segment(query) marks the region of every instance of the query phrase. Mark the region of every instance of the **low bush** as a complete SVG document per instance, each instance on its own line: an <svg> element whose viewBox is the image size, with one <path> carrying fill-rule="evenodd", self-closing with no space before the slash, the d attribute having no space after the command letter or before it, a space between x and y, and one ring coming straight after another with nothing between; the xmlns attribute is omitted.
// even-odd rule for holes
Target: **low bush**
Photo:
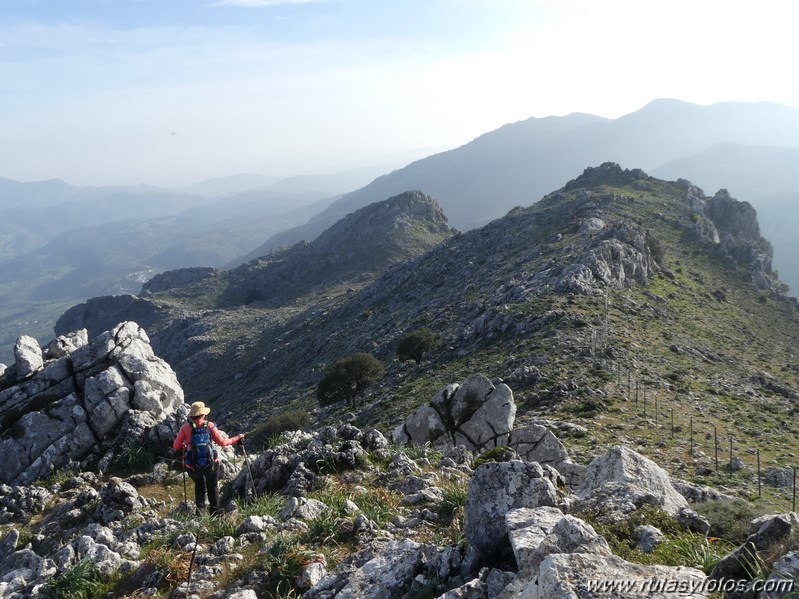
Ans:
<svg viewBox="0 0 799 599"><path fill-rule="evenodd" d="M299 409L285 411L272 417L252 431L246 439L248 444L258 448L265 449L274 444L272 440L277 438L282 433L288 431L306 430L311 424L311 417L306 411Z"/></svg>
<svg viewBox="0 0 799 599"><path fill-rule="evenodd" d="M696 511L707 518L711 525L710 536L720 538L737 545L742 544L748 536L748 529L751 521L764 514L764 510L745 500L736 498L732 500L721 500L699 503L694 506Z"/></svg>
<svg viewBox="0 0 799 599"><path fill-rule="evenodd" d="M91 562L84 560L71 567L48 582L44 588L43 595L46 599L90 599L104 597L107 591L106 582Z"/></svg>

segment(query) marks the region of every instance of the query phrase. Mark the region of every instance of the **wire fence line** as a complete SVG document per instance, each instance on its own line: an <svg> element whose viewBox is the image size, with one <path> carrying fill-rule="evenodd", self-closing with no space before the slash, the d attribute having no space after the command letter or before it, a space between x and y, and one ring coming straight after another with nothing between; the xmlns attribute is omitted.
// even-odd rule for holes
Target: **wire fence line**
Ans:
<svg viewBox="0 0 799 599"><path fill-rule="evenodd" d="M790 491L788 499L792 511L796 512L797 492L797 469L795 465L773 464L762 464L760 447L749 448L742 451L742 445L732 432L725 434L721 427L704 416L689 415L686 421L680 410L675 418L674 402L679 403L678 399L665 400L639 378L637 373L615 361L602 359L596 361L596 365L604 369L620 392L618 396L626 407L646 422L632 422L633 427L656 428L673 440L684 442L690 459L709 459L712 467L701 474L723 474L732 479L735 473L741 471L752 472L753 476L742 481L747 489L756 484L758 498L762 497L764 484L779 489ZM766 478L764 469L771 474ZM704 451L709 450L710 456Z"/></svg>

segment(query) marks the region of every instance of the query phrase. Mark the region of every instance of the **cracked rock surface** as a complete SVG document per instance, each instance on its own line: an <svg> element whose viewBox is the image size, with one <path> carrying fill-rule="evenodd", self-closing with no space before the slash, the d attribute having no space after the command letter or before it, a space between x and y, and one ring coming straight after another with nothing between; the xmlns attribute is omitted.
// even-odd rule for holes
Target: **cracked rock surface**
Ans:
<svg viewBox="0 0 799 599"><path fill-rule="evenodd" d="M98 461L124 442L165 442L172 433L170 427L155 426L169 419L183 403L183 392L171 367L154 354L145 331L134 322L125 322L59 358L42 362L42 368L23 377L19 371L13 385L0 391L0 454L4 455L5 467L0 472L0 481L7 484L27 484L73 462ZM135 423L148 420L148 435L155 435L158 439L130 438L131 431L144 431ZM127 439L121 439L118 433L123 430Z"/></svg>

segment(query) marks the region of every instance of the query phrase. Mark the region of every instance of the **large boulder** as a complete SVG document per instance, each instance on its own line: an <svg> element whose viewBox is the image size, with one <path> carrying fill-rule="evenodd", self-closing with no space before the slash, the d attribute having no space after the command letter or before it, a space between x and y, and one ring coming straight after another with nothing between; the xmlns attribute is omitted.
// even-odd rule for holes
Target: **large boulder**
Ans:
<svg viewBox="0 0 799 599"><path fill-rule="evenodd" d="M10 484L27 484L73 462L99 459L113 447L125 443L143 443L147 440L130 434L148 434L183 406L183 392L172 368L154 354L146 334L136 323L126 322L82 345L81 335L64 338L73 340L59 345L61 349L75 348L60 358L46 362L43 368L22 383L0 392L0 452L6 460L6 467L0 470L0 481ZM137 426L138 422L146 422L146 427Z"/></svg>
<svg viewBox="0 0 799 599"><path fill-rule="evenodd" d="M733 550L719 561L709 575L712 580L743 579L750 578L752 564L760 563L762 556L776 557L789 546L788 541L797 537L799 533L799 514L792 512L783 514L763 516L752 521L750 528L751 534L742 545ZM785 572L790 570L791 560L784 560L780 571Z"/></svg>
<svg viewBox="0 0 799 599"><path fill-rule="evenodd" d="M579 501L579 510L598 508L602 512L630 513L645 503L657 506L670 515L677 516L689 509L687 500L672 487L668 473L649 459L623 446L617 446L612 448L605 454L594 459L588 467L582 483L576 492Z"/></svg>
<svg viewBox="0 0 799 599"><path fill-rule="evenodd" d="M546 557L541 564L539 576L516 596L520 599L598 599L602 597L611 597L615 599L639 599L644 596L650 599L675 599L689 597L700 599L708 595L702 590L707 578L702 572L694 568L636 564L628 562L617 556L592 553L555 553Z"/></svg>
<svg viewBox="0 0 799 599"><path fill-rule="evenodd" d="M394 431L393 438L396 443L420 445L429 443L438 447L449 447L462 445L471 450L480 450L507 444L515 420L516 406L511 389L505 384L494 385L485 376L477 374L470 377L459 385L448 385L436 394L428 405L423 406Z"/></svg>
<svg viewBox="0 0 799 599"><path fill-rule="evenodd" d="M399 599L404 596L407 588L421 569L426 547L409 539L379 543L371 548L354 555L330 573L302 596L306 599L392 599Z"/></svg>
<svg viewBox="0 0 799 599"><path fill-rule="evenodd" d="M611 555L611 550L606 540L587 523L571 515L565 515L556 508L542 507L543 508L513 510L506 515L506 524L518 567L520 572L538 572L540 565L547 556L554 553L594 553L604 555Z"/></svg>
<svg viewBox="0 0 799 599"><path fill-rule="evenodd" d="M509 511L519 508L534 508L542 506L555 506L558 500L556 489L545 475L545 470L538 464L515 460L507 462L488 462L478 467L470 481L464 512L465 516L464 533L471 543L485 555L491 554L508 542L508 532L504 518Z"/></svg>
<svg viewBox="0 0 799 599"><path fill-rule="evenodd" d="M19 379L24 379L29 377L42 368L43 364L43 356L41 348L38 342L35 338L25 335L18 338L14 348L16 370L16 374Z"/></svg>

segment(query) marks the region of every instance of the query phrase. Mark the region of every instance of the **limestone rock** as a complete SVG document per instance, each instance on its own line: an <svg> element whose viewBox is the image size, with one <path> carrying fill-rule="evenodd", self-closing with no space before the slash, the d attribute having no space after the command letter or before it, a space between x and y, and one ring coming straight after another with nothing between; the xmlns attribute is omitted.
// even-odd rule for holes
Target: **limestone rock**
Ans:
<svg viewBox="0 0 799 599"><path fill-rule="evenodd" d="M687 500L675 490L666 471L647 458L623 446L615 446L607 453L594 459L588 467L583 482L576 492L577 497L581 500L579 509L590 509L593 505L605 511L612 510L617 512L628 513L645 503L654 504L673 516L677 516L681 509L688 508Z"/></svg>
<svg viewBox="0 0 799 599"><path fill-rule="evenodd" d="M462 445L471 450L480 450L507 444L515 420L516 406L511 389L506 384L493 385L484 375L473 375L459 385L448 385L436 394L428 405L423 406L393 432L394 442L421 445L428 443L438 447L447 447Z"/></svg>
<svg viewBox="0 0 799 599"><path fill-rule="evenodd" d="M159 425L183 405L183 392L172 369L152 352L146 333L135 323L126 322L82 345L83 333L70 336L73 349L62 357L49 362L23 382L0 392L0 432L13 431L0 439L0 453L8 458L9 467L0 470L0 481L16 484L27 484L64 466L71 461L99 460L110 448L123 442L144 442L148 436L156 434L171 435L172 431L164 431Z"/></svg>
<svg viewBox="0 0 799 599"><path fill-rule="evenodd" d="M595 553L603 555L610 555L611 551L605 539L596 533L592 527L580 519L564 514L555 507L541 507L532 509L524 508L510 511L506 516L506 524L519 571L514 587L521 581L532 579L538 572L541 563L547 555L554 553Z"/></svg>
<svg viewBox="0 0 799 599"><path fill-rule="evenodd" d="M558 438L548 429L541 425L534 424L514 431L510 434L509 446L515 450L523 460L549 465L556 469L564 478L569 488L576 488L581 482L586 470L585 466L573 463L570 459L565 448Z"/></svg>
<svg viewBox="0 0 799 599"><path fill-rule="evenodd" d="M16 374L19 379L26 379L41 369L43 365L43 356L41 348L37 340L27 335L23 335L18 338L14 348L16 370Z"/></svg>
<svg viewBox="0 0 799 599"><path fill-rule="evenodd" d="M348 599L400 599L416 575L423 563L424 546L409 539L391 540L355 556L334 570L303 595L304 599L321 599L325 598Z"/></svg>
<svg viewBox="0 0 799 599"><path fill-rule="evenodd" d="M517 461L508 462L488 462L478 468L470 481L465 509L465 520L464 535L484 554L491 554L507 536L505 516L510 510L518 508L533 508L541 506L555 506L557 501L557 492L551 482L544 477L544 472L540 464Z"/></svg>
<svg viewBox="0 0 799 599"><path fill-rule="evenodd" d="M648 566L627 562L618 556L583 553L567 554L559 553L550 555L541 563L540 574L517 596L521 599L564 599L612 597L616 599L638 599L644 596L651 599L678 599L686 596L686 590L700 589L706 577L700 570L684 567ZM614 585L614 590L602 592L598 589L588 590L599 584ZM697 599L706 598L707 594L698 591L688 595ZM659 591L656 585L646 590L642 585L648 584L653 585L662 584L665 590Z"/></svg>
<svg viewBox="0 0 799 599"><path fill-rule="evenodd" d="M642 551L646 553L651 553L663 541L664 537L663 533L656 527L649 525L639 525L633 532L637 547Z"/></svg>
<svg viewBox="0 0 799 599"><path fill-rule="evenodd" d="M772 552L788 539L794 538L799 530L799 514L790 511L790 513L765 516L755 519L752 523L753 532L742 545L732 551L719 561L711 572L709 578L716 580L736 578L747 578L748 574L746 566L747 563L757 563L757 554L763 552Z"/></svg>
<svg viewBox="0 0 799 599"><path fill-rule="evenodd" d="M89 341L87 329L84 328L77 331L64 335L60 335L46 346L43 351L45 357L49 359L57 359L67 356L80 347L87 345Z"/></svg>
<svg viewBox="0 0 799 599"><path fill-rule="evenodd" d="M758 599L783 599L791 591L796 591L796 581L799 580L799 551L793 551L783 556L775 562L767 579L769 587L768 591L764 590L758 595ZM782 589L775 587L781 584L785 585Z"/></svg>

